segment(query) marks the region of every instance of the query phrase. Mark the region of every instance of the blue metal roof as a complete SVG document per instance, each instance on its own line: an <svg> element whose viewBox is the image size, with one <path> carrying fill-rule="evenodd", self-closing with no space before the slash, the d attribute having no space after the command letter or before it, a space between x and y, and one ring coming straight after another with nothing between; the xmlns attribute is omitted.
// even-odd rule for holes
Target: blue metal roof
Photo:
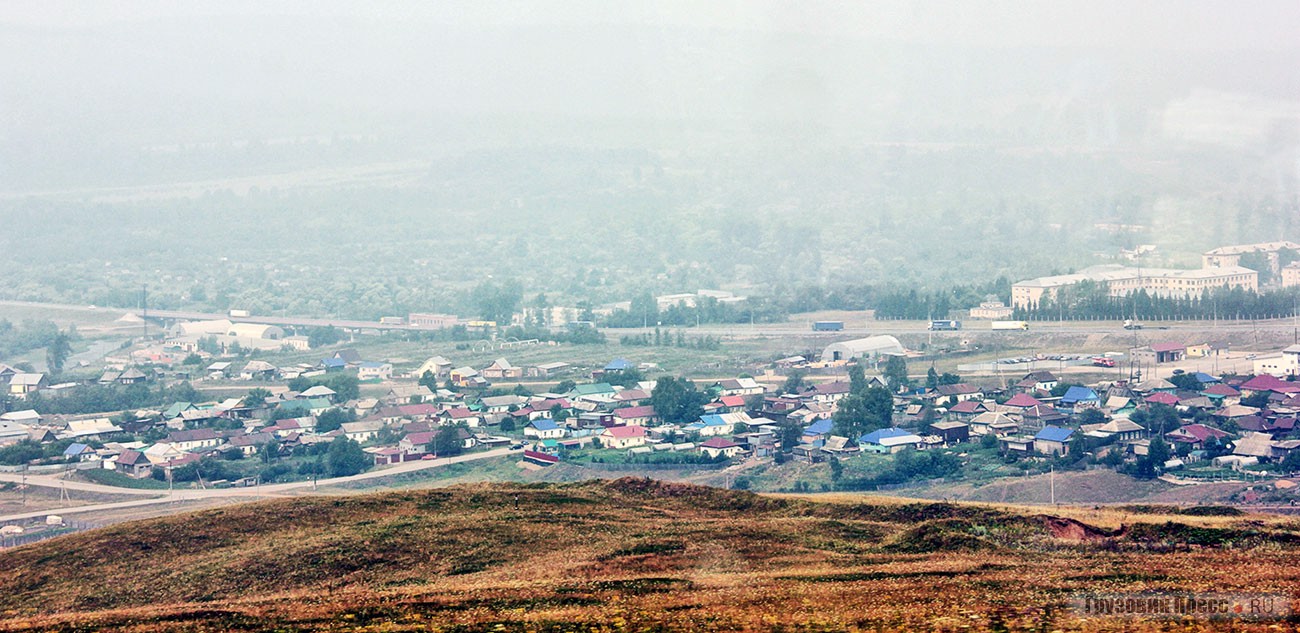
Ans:
<svg viewBox="0 0 1300 633"><path fill-rule="evenodd" d="M540 431L554 430L559 428L553 419L549 418L539 418L529 423L532 427Z"/></svg>
<svg viewBox="0 0 1300 633"><path fill-rule="evenodd" d="M613 360L604 367L605 371L619 371L628 369L632 366L630 362L622 358L618 358Z"/></svg>
<svg viewBox="0 0 1300 633"><path fill-rule="evenodd" d="M1074 431L1070 429L1047 425L1034 437L1038 439L1049 441L1064 442L1068 441Z"/></svg>
<svg viewBox="0 0 1300 633"><path fill-rule="evenodd" d="M884 439L902 436L911 434L909 432L897 427L882 428L863 435L859 439L859 443L867 443L878 444Z"/></svg>
<svg viewBox="0 0 1300 633"><path fill-rule="evenodd" d="M63 453L64 456L75 456L80 455L90 448L88 445L80 443L72 443L67 447Z"/></svg>
<svg viewBox="0 0 1300 633"><path fill-rule="evenodd" d="M804 429L804 433L812 435L821 435L830 433L834 425L832 419L821 419L823 420L818 420L809 425Z"/></svg>
<svg viewBox="0 0 1300 633"><path fill-rule="evenodd" d="M328 368L333 367L346 367L346 361L336 358L326 358L321 360L321 365Z"/></svg>
<svg viewBox="0 0 1300 633"><path fill-rule="evenodd" d="M1071 386L1062 397L1061 403L1073 403L1083 401L1098 400L1098 396L1096 392L1090 388L1078 386Z"/></svg>
<svg viewBox="0 0 1300 633"><path fill-rule="evenodd" d="M1197 381L1203 384L1209 384L1221 382L1220 378L1208 374L1204 372L1196 372L1194 375Z"/></svg>
<svg viewBox="0 0 1300 633"><path fill-rule="evenodd" d="M700 421L705 426L720 426L731 425L731 423L725 421L721 415L717 414L707 414L701 416Z"/></svg>

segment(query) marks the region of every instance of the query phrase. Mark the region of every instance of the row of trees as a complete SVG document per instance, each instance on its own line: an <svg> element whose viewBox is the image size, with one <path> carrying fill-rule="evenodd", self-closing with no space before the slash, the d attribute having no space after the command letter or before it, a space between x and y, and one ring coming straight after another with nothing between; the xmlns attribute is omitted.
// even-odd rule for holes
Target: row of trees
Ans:
<svg viewBox="0 0 1300 633"><path fill-rule="evenodd" d="M1084 280L1076 285L1062 288L1055 294L1047 295L1036 305L1015 310L1014 318L1028 320L1078 319L1083 320L1158 319L1248 319L1273 318L1293 315L1300 303L1300 290L1292 288L1255 293L1239 288L1216 288L1201 297L1169 297L1154 295L1142 290L1123 297L1110 296L1104 284Z"/></svg>
<svg viewBox="0 0 1300 633"><path fill-rule="evenodd" d="M97 384L82 385L58 391L58 395L51 395L46 391L39 391L27 395L25 405L43 414L82 414L156 407L174 402L197 402L205 399L187 381L170 386L160 384L152 387L145 382L125 386L116 384L101 385Z"/></svg>

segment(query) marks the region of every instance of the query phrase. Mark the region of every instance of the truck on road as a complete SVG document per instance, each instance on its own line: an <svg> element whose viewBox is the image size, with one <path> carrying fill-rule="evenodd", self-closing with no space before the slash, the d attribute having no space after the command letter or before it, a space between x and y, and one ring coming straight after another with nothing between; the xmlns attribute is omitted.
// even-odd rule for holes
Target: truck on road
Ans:
<svg viewBox="0 0 1300 633"><path fill-rule="evenodd" d="M1024 331L1029 329L1029 323L1025 321L993 321L991 325L991 330L1020 330Z"/></svg>
<svg viewBox="0 0 1300 633"><path fill-rule="evenodd" d="M844 323L841 321L815 321L812 325L812 331L842 331L844 327Z"/></svg>
<svg viewBox="0 0 1300 633"><path fill-rule="evenodd" d="M947 331L960 330L962 326L961 321L951 320L933 320L928 324L928 329L932 331Z"/></svg>
<svg viewBox="0 0 1300 633"><path fill-rule="evenodd" d="M1143 329L1143 325L1131 319L1127 319L1124 321L1123 328L1126 330L1138 330Z"/></svg>
<svg viewBox="0 0 1300 633"><path fill-rule="evenodd" d="M230 317L241 318L246 318L251 316L250 311L241 309L232 309L228 311Z"/></svg>

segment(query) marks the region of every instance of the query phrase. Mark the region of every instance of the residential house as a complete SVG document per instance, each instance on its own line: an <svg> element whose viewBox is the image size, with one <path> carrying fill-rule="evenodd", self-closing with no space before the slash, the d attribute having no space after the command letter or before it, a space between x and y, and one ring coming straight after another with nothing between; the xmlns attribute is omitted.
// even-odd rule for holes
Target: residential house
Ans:
<svg viewBox="0 0 1300 633"><path fill-rule="evenodd" d="M1030 394L1037 393L1048 393L1057 386L1059 380L1052 372L1044 370L1029 372L1020 381L1016 383L1015 388L1021 392Z"/></svg>
<svg viewBox="0 0 1300 633"><path fill-rule="evenodd" d="M1141 439L1145 432L1145 428L1125 417L1116 417L1088 434L1096 437L1113 438L1119 442L1126 442Z"/></svg>
<svg viewBox="0 0 1300 633"><path fill-rule="evenodd" d="M954 421L931 422L930 426L931 432L940 437L945 445L952 445L968 441L970 436L970 425L962 422Z"/></svg>
<svg viewBox="0 0 1300 633"><path fill-rule="evenodd" d="M229 447L238 449L246 456L254 456L263 446L274 442L278 442L278 438L274 434L263 432L251 433L231 436L226 440Z"/></svg>
<svg viewBox="0 0 1300 633"><path fill-rule="evenodd" d="M833 382L821 383L806 387L798 396L799 400L823 403L835 403L850 393L851 385L849 381L837 381Z"/></svg>
<svg viewBox="0 0 1300 633"><path fill-rule="evenodd" d="M452 362L444 357L440 356L434 356L427 360L418 367L412 375L417 379L423 377L425 373L430 373L437 379L442 379L448 376L452 366Z"/></svg>
<svg viewBox="0 0 1300 633"><path fill-rule="evenodd" d="M605 428L598 436L603 446L616 449L625 449L646 444L646 428L639 426L616 426Z"/></svg>
<svg viewBox="0 0 1300 633"><path fill-rule="evenodd" d="M739 378L720 381L717 385L720 396L745 396L763 394L765 391L764 387L752 378Z"/></svg>
<svg viewBox="0 0 1300 633"><path fill-rule="evenodd" d="M734 419L729 419L728 415L707 414L702 416L698 421L683 427L683 431L689 433L696 433L704 437L724 435L729 435L735 431L735 424Z"/></svg>
<svg viewBox="0 0 1300 633"><path fill-rule="evenodd" d="M206 368L207 378L214 380L220 380L230 377L232 369L232 363L227 361L219 361L211 364Z"/></svg>
<svg viewBox="0 0 1300 633"><path fill-rule="evenodd" d="M1209 440L1213 438L1221 443L1229 436L1227 432L1202 424L1196 423L1185 425L1167 433L1163 436L1172 443L1188 444L1192 450L1201 450Z"/></svg>
<svg viewBox="0 0 1300 633"><path fill-rule="evenodd" d="M1257 458L1260 462L1269 461L1277 457L1277 453L1273 445L1273 437L1266 433L1246 432L1234 444L1232 455Z"/></svg>
<svg viewBox="0 0 1300 633"><path fill-rule="evenodd" d="M381 420L361 420L353 422L346 422L341 425L341 429L343 433L347 438L360 443L368 442L378 437L379 433L385 426Z"/></svg>
<svg viewBox="0 0 1300 633"><path fill-rule="evenodd" d="M941 403L945 402L954 401L958 403L969 400L982 400L984 396L983 390L976 386L965 383L958 383L946 385L938 385L927 394L927 397Z"/></svg>
<svg viewBox="0 0 1300 633"><path fill-rule="evenodd" d="M214 448L222 444L222 439L213 429L207 428L177 431L169 433L166 441L182 451L189 452L204 448Z"/></svg>
<svg viewBox="0 0 1300 633"><path fill-rule="evenodd" d="M318 398L333 399L337 394L335 391L323 385L314 385L298 394L297 399L314 399Z"/></svg>
<svg viewBox="0 0 1300 633"><path fill-rule="evenodd" d="M132 449L127 449L115 457L104 461L105 467L122 473L128 476L139 479L147 477L151 474L151 464L148 458L142 452Z"/></svg>
<svg viewBox="0 0 1300 633"><path fill-rule="evenodd" d="M45 374L25 372L22 373L15 373L11 378L9 384L9 393L16 395L24 395L38 391L48 385Z"/></svg>
<svg viewBox="0 0 1300 633"><path fill-rule="evenodd" d="M398 443L398 448L406 455L423 455L430 452L430 445L436 440L437 431L423 431L406 434Z"/></svg>
<svg viewBox="0 0 1300 633"><path fill-rule="evenodd" d="M1004 412L988 412L976 416L969 422L971 435L980 436L987 434L993 434L997 436L1005 436L1016 432L1019 428L1019 424Z"/></svg>
<svg viewBox="0 0 1300 633"><path fill-rule="evenodd" d="M821 450L827 454L839 457L845 457L850 455L857 454L860 450L856 442L850 438L836 435L830 435L821 446Z"/></svg>
<svg viewBox="0 0 1300 633"><path fill-rule="evenodd" d="M88 445L80 443L72 443L67 446L62 455L66 459L79 461L83 462L98 459L98 455L96 451Z"/></svg>
<svg viewBox="0 0 1300 633"><path fill-rule="evenodd" d="M455 407L442 412L444 422L448 424L464 424L471 428L476 428L480 426L485 422L484 418L480 413L464 407Z"/></svg>
<svg viewBox="0 0 1300 633"><path fill-rule="evenodd" d="M1040 454L1049 455L1068 455L1069 451L1068 443L1074 434L1074 430L1050 425L1040 430L1034 437L1034 450Z"/></svg>
<svg viewBox="0 0 1300 633"><path fill-rule="evenodd" d="M800 442L818 447L823 445L826 438L830 436L834 426L834 421L831 419L821 419L813 422L804 428Z"/></svg>
<svg viewBox="0 0 1300 633"><path fill-rule="evenodd" d="M1100 406L1100 398L1096 391L1088 387L1080 386L1070 386L1058 402L1058 407L1066 410L1081 411L1087 408L1094 408Z"/></svg>
<svg viewBox="0 0 1300 633"><path fill-rule="evenodd" d="M628 407L616 409L611 413L618 424L625 425L652 426L659 419L653 406L644 406Z"/></svg>
<svg viewBox="0 0 1300 633"><path fill-rule="evenodd" d="M418 404L433 400L435 399L435 395L427 386L419 384L412 385L394 385L385 396L385 400L398 404Z"/></svg>
<svg viewBox="0 0 1300 633"><path fill-rule="evenodd" d="M523 369L512 365L506 358L498 358L480 373L486 379L490 380L513 379L518 379L523 377Z"/></svg>
<svg viewBox="0 0 1300 633"><path fill-rule="evenodd" d="M527 368L525 372L528 377L539 378L549 378L558 375L571 367L570 363L557 361L548 363L540 364L536 366Z"/></svg>
<svg viewBox="0 0 1300 633"><path fill-rule="evenodd" d="M393 367L390 363L385 363L369 361L358 364L358 380L363 381L378 382L392 379Z"/></svg>
<svg viewBox="0 0 1300 633"><path fill-rule="evenodd" d="M450 370L449 379L452 384L459 388L469 388L473 389L486 387L488 384L487 380L480 375L478 371L467 366Z"/></svg>
<svg viewBox="0 0 1300 633"><path fill-rule="evenodd" d="M346 365L355 366L362 362L362 356L356 349L349 348L336 351L330 358L343 361Z"/></svg>
<svg viewBox="0 0 1300 633"><path fill-rule="evenodd" d="M948 409L949 416L959 419L968 419L975 416L989 411L988 407L983 401L979 400L968 399L959 402Z"/></svg>
<svg viewBox="0 0 1300 633"><path fill-rule="evenodd" d="M715 401L707 404L704 407L706 413L713 413L718 414L725 413L740 412L745 410L746 405L744 396L722 396Z"/></svg>
<svg viewBox="0 0 1300 633"><path fill-rule="evenodd" d="M923 438L912 433L896 427L890 427L876 430L861 436L858 440L858 444L862 451L866 451L878 453L896 453L908 447L917 447L923 443Z"/></svg>
<svg viewBox="0 0 1300 633"><path fill-rule="evenodd" d="M523 397L511 394L500 396L484 397L479 400L485 414L493 419L498 420L511 410L511 408L517 409L526 405L528 401Z"/></svg>
<svg viewBox="0 0 1300 633"><path fill-rule="evenodd" d="M1043 404L1024 410L1019 414L1020 428L1027 431L1040 429L1050 425L1059 425L1069 420L1069 416L1054 408Z"/></svg>
<svg viewBox="0 0 1300 633"><path fill-rule="evenodd" d="M541 439L560 439L566 435L566 429L559 427L553 419L543 417L531 421L524 427L523 432L525 437Z"/></svg>
<svg viewBox="0 0 1300 633"><path fill-rule="evenodd" d="M1027 409L1039 406L1043 404L1043 402L1027 394L1021 393L1014 395L1001 406L1019 409Z"/></svg>
<svg viewBox="0 0 1300 633"><path fill-rule="evenodd" d="M720 456L731 458L745 451L745 446L737 443L731 440L720 437L712 437L698 445L700 451L711 458L716 459Z"/></svg>
<svg viewBox="0 0 1300 633"><path fill-rule="evenodd" d="M122 428L114 423L108 417L97 417L82 419L68 420L64 431L58 434L59 439L66 439L73 438L77 439L102 437L122 432Z"/></svg>
<svg viewBox="0 0 1300 633"><path fill-rule="evenodd" d="M603 368L592 372L591 377L594 381L603 380L610 376L621 374L625 371L634 368L631 362L621 358L616 358L610 362Z"/></svg>
<svg viewBox="0 0 1300 633"><path fill-rule="evenodd" d="M240 371L240 379L248 381L267 381L274 380L278 372L278 368L268 362L260 360L251 360Z"/></svg>

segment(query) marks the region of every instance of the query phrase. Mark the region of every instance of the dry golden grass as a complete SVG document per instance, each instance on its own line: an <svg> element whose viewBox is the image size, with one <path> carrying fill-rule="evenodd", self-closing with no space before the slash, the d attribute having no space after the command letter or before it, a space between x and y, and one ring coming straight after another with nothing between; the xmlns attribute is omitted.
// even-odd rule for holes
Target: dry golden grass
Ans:
<svg viewBox="0 0 1300 633"><path fill-rule="evenodd" d="M639 479L569 484L492 484L347 497L283 499L113 526L0 553L0 630L360 630L364 631L871 630L1137 630L1162 624L1078 619L1063 608L1070 595L1080 591L1297 591L1300 527L1282 518L1153 516L1113 509L1093 526L1076 520L1092 510L1070 509L1050 518L1039 508L930 503L850 495L766 496ZM1238 630L1267 630L1267 623L1238 623Z"/></svg>

